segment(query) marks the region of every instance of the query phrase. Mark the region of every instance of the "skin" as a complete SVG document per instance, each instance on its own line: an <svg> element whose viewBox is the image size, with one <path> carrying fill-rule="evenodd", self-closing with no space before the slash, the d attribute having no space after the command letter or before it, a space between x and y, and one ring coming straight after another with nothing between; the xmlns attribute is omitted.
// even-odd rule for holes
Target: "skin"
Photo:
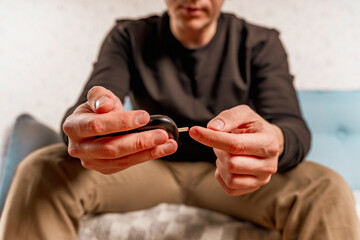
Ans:
<svg viewBox="0 0 360 240"><path fill-rule="evenodd" d="M173 153L177 150L177 142L168 138L168 134L163 130L153 130L116 137L94 138L94 136L103 135L113 132L130 130L144 125L149 122L150 118L149 114L145 111L123 111L123 107L121 101L110 91L102 87L97 86L89 90L87 97L88 101L78 107L66 120L63 125L63 129L69 139L68 152L72 156L80 159L82 164L85 168L96 170L104 174L112 174L137 164L150 160L163 157Z"/></svg>
<svg viewBox="0 0 360 240"><path fill-rule="evenodd" d="M217 26L217 21L220 14L220 11L224 1L222 0L166 0L166 2L170 19L170 27L173 34L184 46L192 49L204 46L212 39L216 32Z"/></svg>
<svg viewBox="0 0 360 240"><path fill-rule="evenodd" d="M92 87L88 93L87 102L79 106L64 122L63 129L69 138L68 152L72 156L80 159L83 166L89 169L93 169L105 174L115 173L137 164L154 159L175 153L178 147L176 141L169 139L167 133L161 129L115 137L94 138L94 136L133 129L144 125L150 121L149 113L140 110L124 112L121 101L110 91L102 87ZM255 191L270 181L272 175L277 171L278 159L283 151L284 137L281 129L265 120L246 105L240 105L222 112L208 123L207 128L196 126L192 127L189 131L190 136L195 140L212 148L217 156L215 177L227 194L232 196L244 194ZM170 27L173 34L185 47L192 48L204 47L214 36L223 0L166 0L170 21Z"/></svg>
<svg viewBox="0 0 360 240"><path fill-rule="evenodd" d="M216 117L208 123L207 128L196 126L191 128L189 133L192 138L203 144L213 148L217 157L216 166L215 177L228 195L235 196L255 191L270 181L271 177L277 170L278 158L283 150L283 135L281 130L277 126L270 124L246 105L240 105L231 109L222 112Z"/></svg>

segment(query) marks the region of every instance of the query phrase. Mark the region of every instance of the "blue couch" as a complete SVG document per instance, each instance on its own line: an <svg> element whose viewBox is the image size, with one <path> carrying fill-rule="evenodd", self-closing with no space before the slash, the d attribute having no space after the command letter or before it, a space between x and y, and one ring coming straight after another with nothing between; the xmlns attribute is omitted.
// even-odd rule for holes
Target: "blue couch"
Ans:
<svg viewBox="0 0 360 240"><path fill-rule="evenodd" d="M360 190L360 150L360 122L360 90L355 91L299 91L298 95L302 111L312 133L312 145L309 153L306 159L318 162L335 170L341 174L347 181L353 189Z"/></svg>

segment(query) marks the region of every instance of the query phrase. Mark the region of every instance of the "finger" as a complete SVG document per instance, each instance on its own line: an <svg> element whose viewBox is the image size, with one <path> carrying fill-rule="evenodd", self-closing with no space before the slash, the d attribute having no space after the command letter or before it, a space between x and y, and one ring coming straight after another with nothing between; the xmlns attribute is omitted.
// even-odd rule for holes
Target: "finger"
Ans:
<svg viewBox="0 0 360 240"><path fill-rule="evenodd" d="M213 130L218 131L229 132L239 127L244 124L257 120L261 117L255 113L251 108L246 105L240 105L227 110L226 110L222 112L208 123L207 127Z"/></svg>
<svg viewBox="0 0 360 240"><path fill-rule="evenodd" d="M166 143L147 150L123 157L114 159L97 159L83 160L82 162L83 166L87 168L92 169L106 173L111 173L116 172L141 163L151 160L160 158L174 153L177 149L177 144L175 140L169 139Z"/></svg>
<svg viewBox="0 0 360 240"><path fill-rule="evenodd" d="M218 163L221 164L224 169L228 172L232 174L253 175L260 178L264 178L270 174L274 174L277 170L277 165L273 159L257 158L259 157L244 155L239 155L235 156L228 153L224 151L218 149L214 149L215 155L216 153Z"/></svg>
<svg viewBox="0 0 360 240"><path fill-rule="evenodd" d="M140 110L134 111L128 111L122 112L112 111L107 113L99 114L74 114L69 116L66 120L63 126L64 131L69 138L80 139L97 136L134 129L146 125L150 120L150 115L146 111Z"/></svg>
<svg viewBox="0 0 360 240"><path fill-rule="evenodd" d="M226 185L227 186L232 189L254 189L259 187L268 183L272 174L268 174L262 173L257 175L257 174L249 172L242 174L235 174L228 171L226 164L222 164L224 163L218 159L217 158L216 165L218 170L223 180Z"/></svg>
<svg viewBox="0 0 360 240"><path fill-rule="evenodd" d="M253 187L236 188L232 188L228 186L222 177L218 169L215 172L215 177L218 182L228 195L233 196L238 196L243 195L247 193L253 192L259 189L260 187L261 186Z"/></svg>
<svg viewBox="0 0 360 240"><path fill-rule="evenodd" d="M238 189L249 188L257 186L257 177L254 175L247 173L249 174L238 174L230 173L222 162L217 159L216 164L216 166L220 174L226 185L230 188L234 189Z"/></svg>
<svg viewBox="0 0 360 240"><path fill-rule="evenodd" d="M272 156L278 154L279 146L276 141L277 139L273 136L267 136L267 137L262 134L251 133L245 134L236 134L216 131L209 129L197 126L190 128L189 132L190 136L195 140L207 146L220 149L232 154L243 155L252 155L261 157Z"/></svg>
<svg viewBox="0 0 360 240"><path fill-rule="evenodd" d="M109 112L115 109L120 111L124 110L121 102L119 98L113 94L113 92L103 87L99 86L95 86L88 91L87 97L88 103L92 110L96 113L104 113Z"/></svg>
<svg viewBox="0 0 360 240"><path fill-rule="evenodd" d="M106 159L113 159L118 158L132 154L142 151L164 144L168 141L169 137L165 130L155 130L147 131L139 133L134 133L116 137L109 137L97 139L90 139L85 141L78 145L78 149L72 149L71 152L76 157L80 158L90 156L93 158Z"/></svg>

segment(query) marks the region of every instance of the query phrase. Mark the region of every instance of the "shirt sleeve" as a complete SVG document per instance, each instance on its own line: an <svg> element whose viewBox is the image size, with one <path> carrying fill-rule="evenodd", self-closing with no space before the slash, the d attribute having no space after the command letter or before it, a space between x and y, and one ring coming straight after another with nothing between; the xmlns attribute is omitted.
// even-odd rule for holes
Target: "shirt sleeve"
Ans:
<svg viewBox="0 0 360 240"><path fill-rule="evenodd" d="M102 86L110 90L122 100L123 102L125 97L129 92L131 64L130 65L131 59L131 45L126 31L122 26L120 21L108 34L103 42L96 62L93 67L93 70L78 99L72 107L68 109L63 118L61 124L61 132L64 141L67 145L68 141L66 134L62 131L62 126L67 117L73 113L73 112L78 106L87 101L87 94L90 89L95 86Z"/></svg>
<svg viewBox="0 0 360 240"><path fill-rule="evenodd" d="M286 52L279 38L279 33L274 30L270 30L263 41L255 47L252 56L252 69L253 83L252 90L254 98L254 105L257 112L268 121L273 124L279 126L283 133L284 137L284 153L279 157L278 172L284 172L294 167L304 159L310 147L311 138L309 130L302 116L297 97L293 84L293 77L289 72L287 56Z"/></svg>

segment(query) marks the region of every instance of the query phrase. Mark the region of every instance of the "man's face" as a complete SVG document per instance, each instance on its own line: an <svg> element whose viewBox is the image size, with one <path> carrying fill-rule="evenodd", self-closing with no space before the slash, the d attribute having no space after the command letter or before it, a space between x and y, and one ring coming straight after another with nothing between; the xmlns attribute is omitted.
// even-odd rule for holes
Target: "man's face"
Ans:
<svg viewBox="0 0 360 240"><path fill-rule="evenodd" d="M224 0L165 0L168 8L168 13L170 17L171 21L173 21L173 26L177 27L183 31L194 31L201 30L213 23L215 21L217 21Z"/></svg>

